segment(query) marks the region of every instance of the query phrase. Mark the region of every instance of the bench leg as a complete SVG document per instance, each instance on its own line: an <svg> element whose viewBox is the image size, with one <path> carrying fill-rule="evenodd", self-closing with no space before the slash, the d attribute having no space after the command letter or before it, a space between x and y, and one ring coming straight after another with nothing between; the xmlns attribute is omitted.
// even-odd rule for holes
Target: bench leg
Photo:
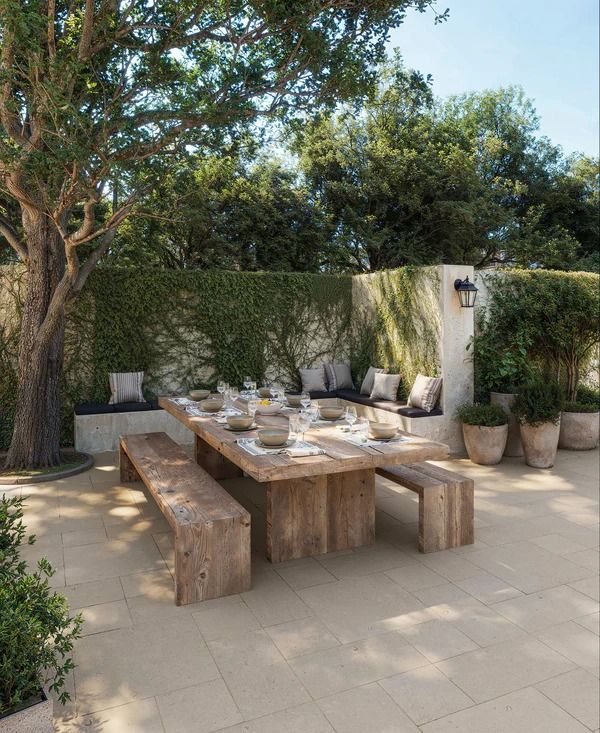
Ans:
<svg viewBox="0 0 600 733"><path fill-rule="evenodd" d="M474 543L474 490L472 482L458 481L454 482L447 482L435 487L428 487L423 491L419 491L419 533L418 544L420 552L427 553Z"/></svg>
<svg viewBox="0 0 600 733"><path fill-rule="evenodd" d="M251 582L251 524L250 515L210 522L200 525L179 525L175 539L175 604L180 605L240 593L250 590Z"/></svg>
<svg viewBox="0 0 600 733"><path fill-rule="evenodd" d="M140 481L141 479L137 471L124 450L122 445L120 445L119 460L120 481L124 483Z"/></svg>
<svg viewBox="0 0 600 733"><path fill-rule="evenodd" d="M215 480L221 480L231 478L235 478L243 476L243 471L197 435L195 437L195 458L197 463L209 473Z"/></svg>

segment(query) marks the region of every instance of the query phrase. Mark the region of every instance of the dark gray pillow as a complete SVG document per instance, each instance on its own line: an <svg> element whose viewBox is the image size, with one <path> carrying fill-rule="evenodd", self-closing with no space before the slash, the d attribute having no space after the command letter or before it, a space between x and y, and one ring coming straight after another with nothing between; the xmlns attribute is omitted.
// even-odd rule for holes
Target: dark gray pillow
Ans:
<svg viewBox="0 0 600 733"><path fill-rule="evenodd" d="M145 402L142 392L142 387L144 372L140 372L122 373L109 373L109 383L111 394L109 404L116 404L130 402Z"/></svg>

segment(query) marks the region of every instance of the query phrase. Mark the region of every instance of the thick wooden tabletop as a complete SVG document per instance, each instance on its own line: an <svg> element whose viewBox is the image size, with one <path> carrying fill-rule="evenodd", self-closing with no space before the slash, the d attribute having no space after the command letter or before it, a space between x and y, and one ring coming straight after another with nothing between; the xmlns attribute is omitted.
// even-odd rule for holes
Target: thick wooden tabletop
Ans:
<svg viewBox="0 0 600 733"><path fill-rule="evenodd" d="M410 440L396 443L383 443L375 447L359 446L341 438L335 425L313 425L306 435L307 441L320 447L326 452L322 455L293 458L285 454L274 454L254 457L236 443L238 437L256 437L256 431L237 433L228 430L209 416L193 416L168 397L159 397L159 405L180 421L194 433L258 482L265 482L336 473L364 469L373 469L383 466L422 462L429 460L442 460L448 456L449 450L447 445L400 431L398 433ZM256 415L256 423L259 427L274 426L287 427L289 412L273 416Z"/></svg>

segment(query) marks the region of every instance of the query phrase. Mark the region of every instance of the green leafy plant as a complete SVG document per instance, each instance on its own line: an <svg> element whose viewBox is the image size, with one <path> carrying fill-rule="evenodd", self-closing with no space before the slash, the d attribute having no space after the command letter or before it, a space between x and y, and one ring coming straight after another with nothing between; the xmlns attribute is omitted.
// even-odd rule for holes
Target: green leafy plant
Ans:
<svg viewBox="0 0 600 733"><path fill-rule="evenodd" d="M456 414L458 420L465 424L469 425L491 427L495 427L504 425L508 423L508 418L505 412L499 405L487 404L475 404L465 403L458 408Z"/></svg>
<svg viewBox="0 0 600 733"><path fill-rule="evenodd" d="M550 380L538 377L521 387L518 391L512 410L520 422L529 424L534 427L549 422L558 423L564 402L560 385Z"/></svg>
<svg viewBox="0 0 600 733"><path fill-rule="evenodd" d="M66 600L50 588L48 579L55 572L45 557L38 561L36 571L28 572L26 562L21 559L20 551L26 532L23 522L22 498L3 495L0 501L0 714L8 713L38 697L43 684L56 693L63 704L70 698L64 687L66 675L75 667L70 655L74 641L78 638L82 621L80 616L70 617ZM36 541L32 534L26 541L30 545Z"/></svg>
<svg viewBox="0 0 600 733"><path fill-rule="evenodd" d="M599 411L599 406L596 404L577 402L566 402L563 406L563 411L571 413L595 413Z"/></svg>
<svg viewBox="0 0 600 733"><path fill-rule="evenodd" d="M579 385L577 393L577 403L581 405L589 405L593 406L595 410L600 410L600 389L583 385Z"/></svg>

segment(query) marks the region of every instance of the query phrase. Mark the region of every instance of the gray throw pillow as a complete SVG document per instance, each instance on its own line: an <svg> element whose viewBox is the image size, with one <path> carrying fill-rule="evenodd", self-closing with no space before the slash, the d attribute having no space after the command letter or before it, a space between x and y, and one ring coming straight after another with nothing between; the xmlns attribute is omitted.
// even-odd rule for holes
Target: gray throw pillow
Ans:
<svg viewBox="0 0 600 733"><path fill-rule="evenodd" d="M338 389L354 389L354 385L352 379L350 364L339 363L341 364L326 364L324 365L327 377L328 387L328 391L335 391Z"/></svg>
<svg viewBox="0 0 600 733"><path fill-rule="evenodd" d="M376 373L374 376L374 381L373 388L370 395L371 399L377 399L391 401L396 401L397 397L397 394L401 379L401 375L392 374Z"/></svg>
<svg viewBox="0 0 600 733"><path fill-rule="evenodd" d="M387 370L383 368L377 368L370 366L364 378L360 389L360 393L363 394L370 395L373 388L374 379L375 373L385 373Z"/></svg>
<svg viewBox="0 0 600 733"><path fill-rule="evenodd" d="M302 390L307 392L320 391L327 391L325 376L325 370L322 364L319 368L309 368L299 369L302 385Z"/></svg>
<svg viewBox="0 0 600 733"><path fill-rule="evenodd" d="M142 387L144 372L140 372L120 373L109 373L109 383L111 394L109 404L118 404L126 402L145 402L142 392Z"/></svg>
<svg viewBox="0 0 600 733"><path fill-rule="evenodd" d="M427 377L421 374L418 374L411 390L408 401L408 405L419 408L427 412L431 412L434 408L438 400L442 385L442 378Z"/></svg>

